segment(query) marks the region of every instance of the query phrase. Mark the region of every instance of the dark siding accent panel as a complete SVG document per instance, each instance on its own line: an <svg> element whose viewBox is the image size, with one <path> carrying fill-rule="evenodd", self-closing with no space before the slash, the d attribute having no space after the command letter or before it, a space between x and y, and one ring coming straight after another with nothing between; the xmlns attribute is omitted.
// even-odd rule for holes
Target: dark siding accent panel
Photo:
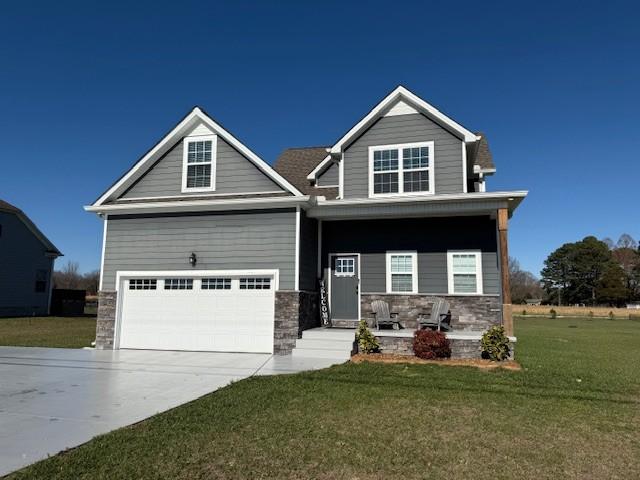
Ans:
<svg viewBox="0 0 640 480"><path fill-rule="evenodd" d="M45 256L46 249L42 243L25 225L14 213L0 212L0 224L2 228L0 239L0 316L7 315L42 315L47 313L53 259ZM43 270L47 272L47 287L45 292L35 293L36 270Z"/></svg>
<svg viewBox="0 0 640 480"><path fill-rule="evenodd" d="M223 194L238 194L260 192L282 191L283 189L263 173L249 160L218 136L217 145L216 191L212 193ZM183 142L181 140L157 162L153 165L151 169L120 197L123 198L131 198L186 195L202 195L202 192L196 193L182 193Z"/></svg>
<svg viewBox="0 0 640 480"><path fill-rule="evenodd" d="M488 217L455 217L453 218L425 218L411 219L323 222L323 250L322 255L323 269L327 266L328 253L361 253L361 287L363 293L377 293L386 291L386 252L395 250L418 251L418 285L420 293L439 294L448 294L447 259L447 250L482 250L484 294L498 294L499 274L497 262L496 222Z"/></svg>
<svg viewBox="0 0 640 480"><path fill-rule="evenodd" d="M462 141L422 114L409 114L381 118L377 122L346 149L344 153L344 198L359 198L368 197L368 147L381 145L429 141L434 141L435 155L435 194L463 193Z"/></svg>
<svg viewBox="0 0 640 480"><path fill-rule="evenodd" d="M194 270L239 269L280 269L280 289L294 289L295 251L295 211L234 215L224 215L169 217L127 218L109 219L106 240L103 291L115 288L116 271L121 270L187 270L191 268L188 263L188 257L192 251L197 254L197 264Z"/></svg>
<svg viewBox="0 0 640 480"><path fill-rule="evenodd" d="M334 163L318 178L317 183L318 186L337 186L339 183L339 166Z"/></svg>
<svg viewBox="0 0 640 480"><path fill-rule="evenodd" d="M300 243L299 286L300 290L316 291L317 287L317 240L318 236L317 229L317 220L307 217L305 212L301 210L300 219Z"/></svg>

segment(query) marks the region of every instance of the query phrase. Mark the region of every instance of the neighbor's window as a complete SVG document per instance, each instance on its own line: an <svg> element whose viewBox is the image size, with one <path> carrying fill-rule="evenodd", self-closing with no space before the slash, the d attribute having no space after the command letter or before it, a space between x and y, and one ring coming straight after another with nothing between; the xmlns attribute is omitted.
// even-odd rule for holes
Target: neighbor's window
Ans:
<svg viewBox="0 0 640 480"><path fill-rule="evenodd" d="M482 279L481 252L477 251L460 251L458 252L448 252L449 293L456 294L482 294Z"/></svg>
<svg viewBox="0 0 640 480"><path fill-rule="evenodd" d="M157 290L157 279L129 279L129 290Z"/></svg>
<svg viewBox="0 0 640 480"><path fill-rule="evenodd" d="M433 142L415 143L381 147L370 147L370 195L400 194L407 193L433 193Z"/></svg>
<svg viewBox="0 0 640 480"><path fill-rule="evenodd" d="M203 278L201 282L201 290L231 290L231 278Z"/></svg>
<svg viewBox="0 0 640 480"><path fill-rule="evenodd" d="M387 292L392 293L417 293L417 252L387 252Z"/></svg>
<svg viewBox="0 0 640 480"><path fill-rule="evenodd" d="M177 278L172 278L170 279L164 279L164 290L193 290L193 279Z"/></svg>
<svg viewBox="0 0 640 480"><path fill-rule="evenodd" d="M215 184L215 159L216 141L217 137L213 136L192 137L186 137L184 141L183 176L183 191L203 191L214 190Z"/></svg>
<svg viewBox="0 0 640 480"><path fill-rule="evenodd" d="M335 268L336 276L355 276L355 258L337 258L336 261Z"/></svg>
<svg viewBox="0 0 640 480"><path fill-rule="evenodd" d="M35 289L35 293L43 293L47 291L47 282L48 270L36 270Z"/></svg>
<svg viewBox="0 0 640 480"><path fill-rule="evenodd" d="M240 289L258 289L267 290L271 288L271 278L240 278Z"/></svg>

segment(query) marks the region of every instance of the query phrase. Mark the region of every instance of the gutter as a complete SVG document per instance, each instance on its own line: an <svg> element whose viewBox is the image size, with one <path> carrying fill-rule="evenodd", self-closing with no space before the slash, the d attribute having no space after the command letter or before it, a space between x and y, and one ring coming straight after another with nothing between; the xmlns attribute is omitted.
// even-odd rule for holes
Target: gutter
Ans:
<svg viewBox="0 0 640 480"><path fill-rule="evenodd" d="M128 214L194 211L221 211L266 209L302 206L312 206L312 200L310 196L292 196L288 197L259 198L261 199L250 198L223 200L218 199L208 200L192 200L149 202L143 202L132 204L109 204L84 206L84 210L100 215L107 214Z"/></svg>

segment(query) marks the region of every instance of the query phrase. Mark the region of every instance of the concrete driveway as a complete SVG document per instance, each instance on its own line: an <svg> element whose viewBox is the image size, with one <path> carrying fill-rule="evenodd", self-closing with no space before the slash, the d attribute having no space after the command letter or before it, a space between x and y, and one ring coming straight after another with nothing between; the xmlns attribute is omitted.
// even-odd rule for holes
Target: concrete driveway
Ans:
<svg viewBox="0 0 640 480"><path fill-rule="evenodd" d="M199 397L235 381L254 375L289 373L325 367L334 364L336 360L286 357L276 357L266 354L140 351L131 350L109 351L8 347L0 347L0 476L69 448L80 445L95 436L131 424Z"/></svg>

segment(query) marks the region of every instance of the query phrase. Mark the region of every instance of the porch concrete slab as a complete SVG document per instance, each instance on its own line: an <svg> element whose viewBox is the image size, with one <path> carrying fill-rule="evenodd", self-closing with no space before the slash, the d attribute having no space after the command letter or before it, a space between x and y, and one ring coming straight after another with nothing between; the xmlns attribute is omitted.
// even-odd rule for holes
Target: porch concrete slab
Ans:
<svg viewBox="0 0 640 480"><path fill-rule="evenodd" d="M0 476L67 449L77 446L100 434L138 422L155 414L176 407L238 380L254 375L273 375L327 367L334 361L318 359L298 359L261 354L121 350L117 351L10 347L0 347L0 470Z"/></svg>

